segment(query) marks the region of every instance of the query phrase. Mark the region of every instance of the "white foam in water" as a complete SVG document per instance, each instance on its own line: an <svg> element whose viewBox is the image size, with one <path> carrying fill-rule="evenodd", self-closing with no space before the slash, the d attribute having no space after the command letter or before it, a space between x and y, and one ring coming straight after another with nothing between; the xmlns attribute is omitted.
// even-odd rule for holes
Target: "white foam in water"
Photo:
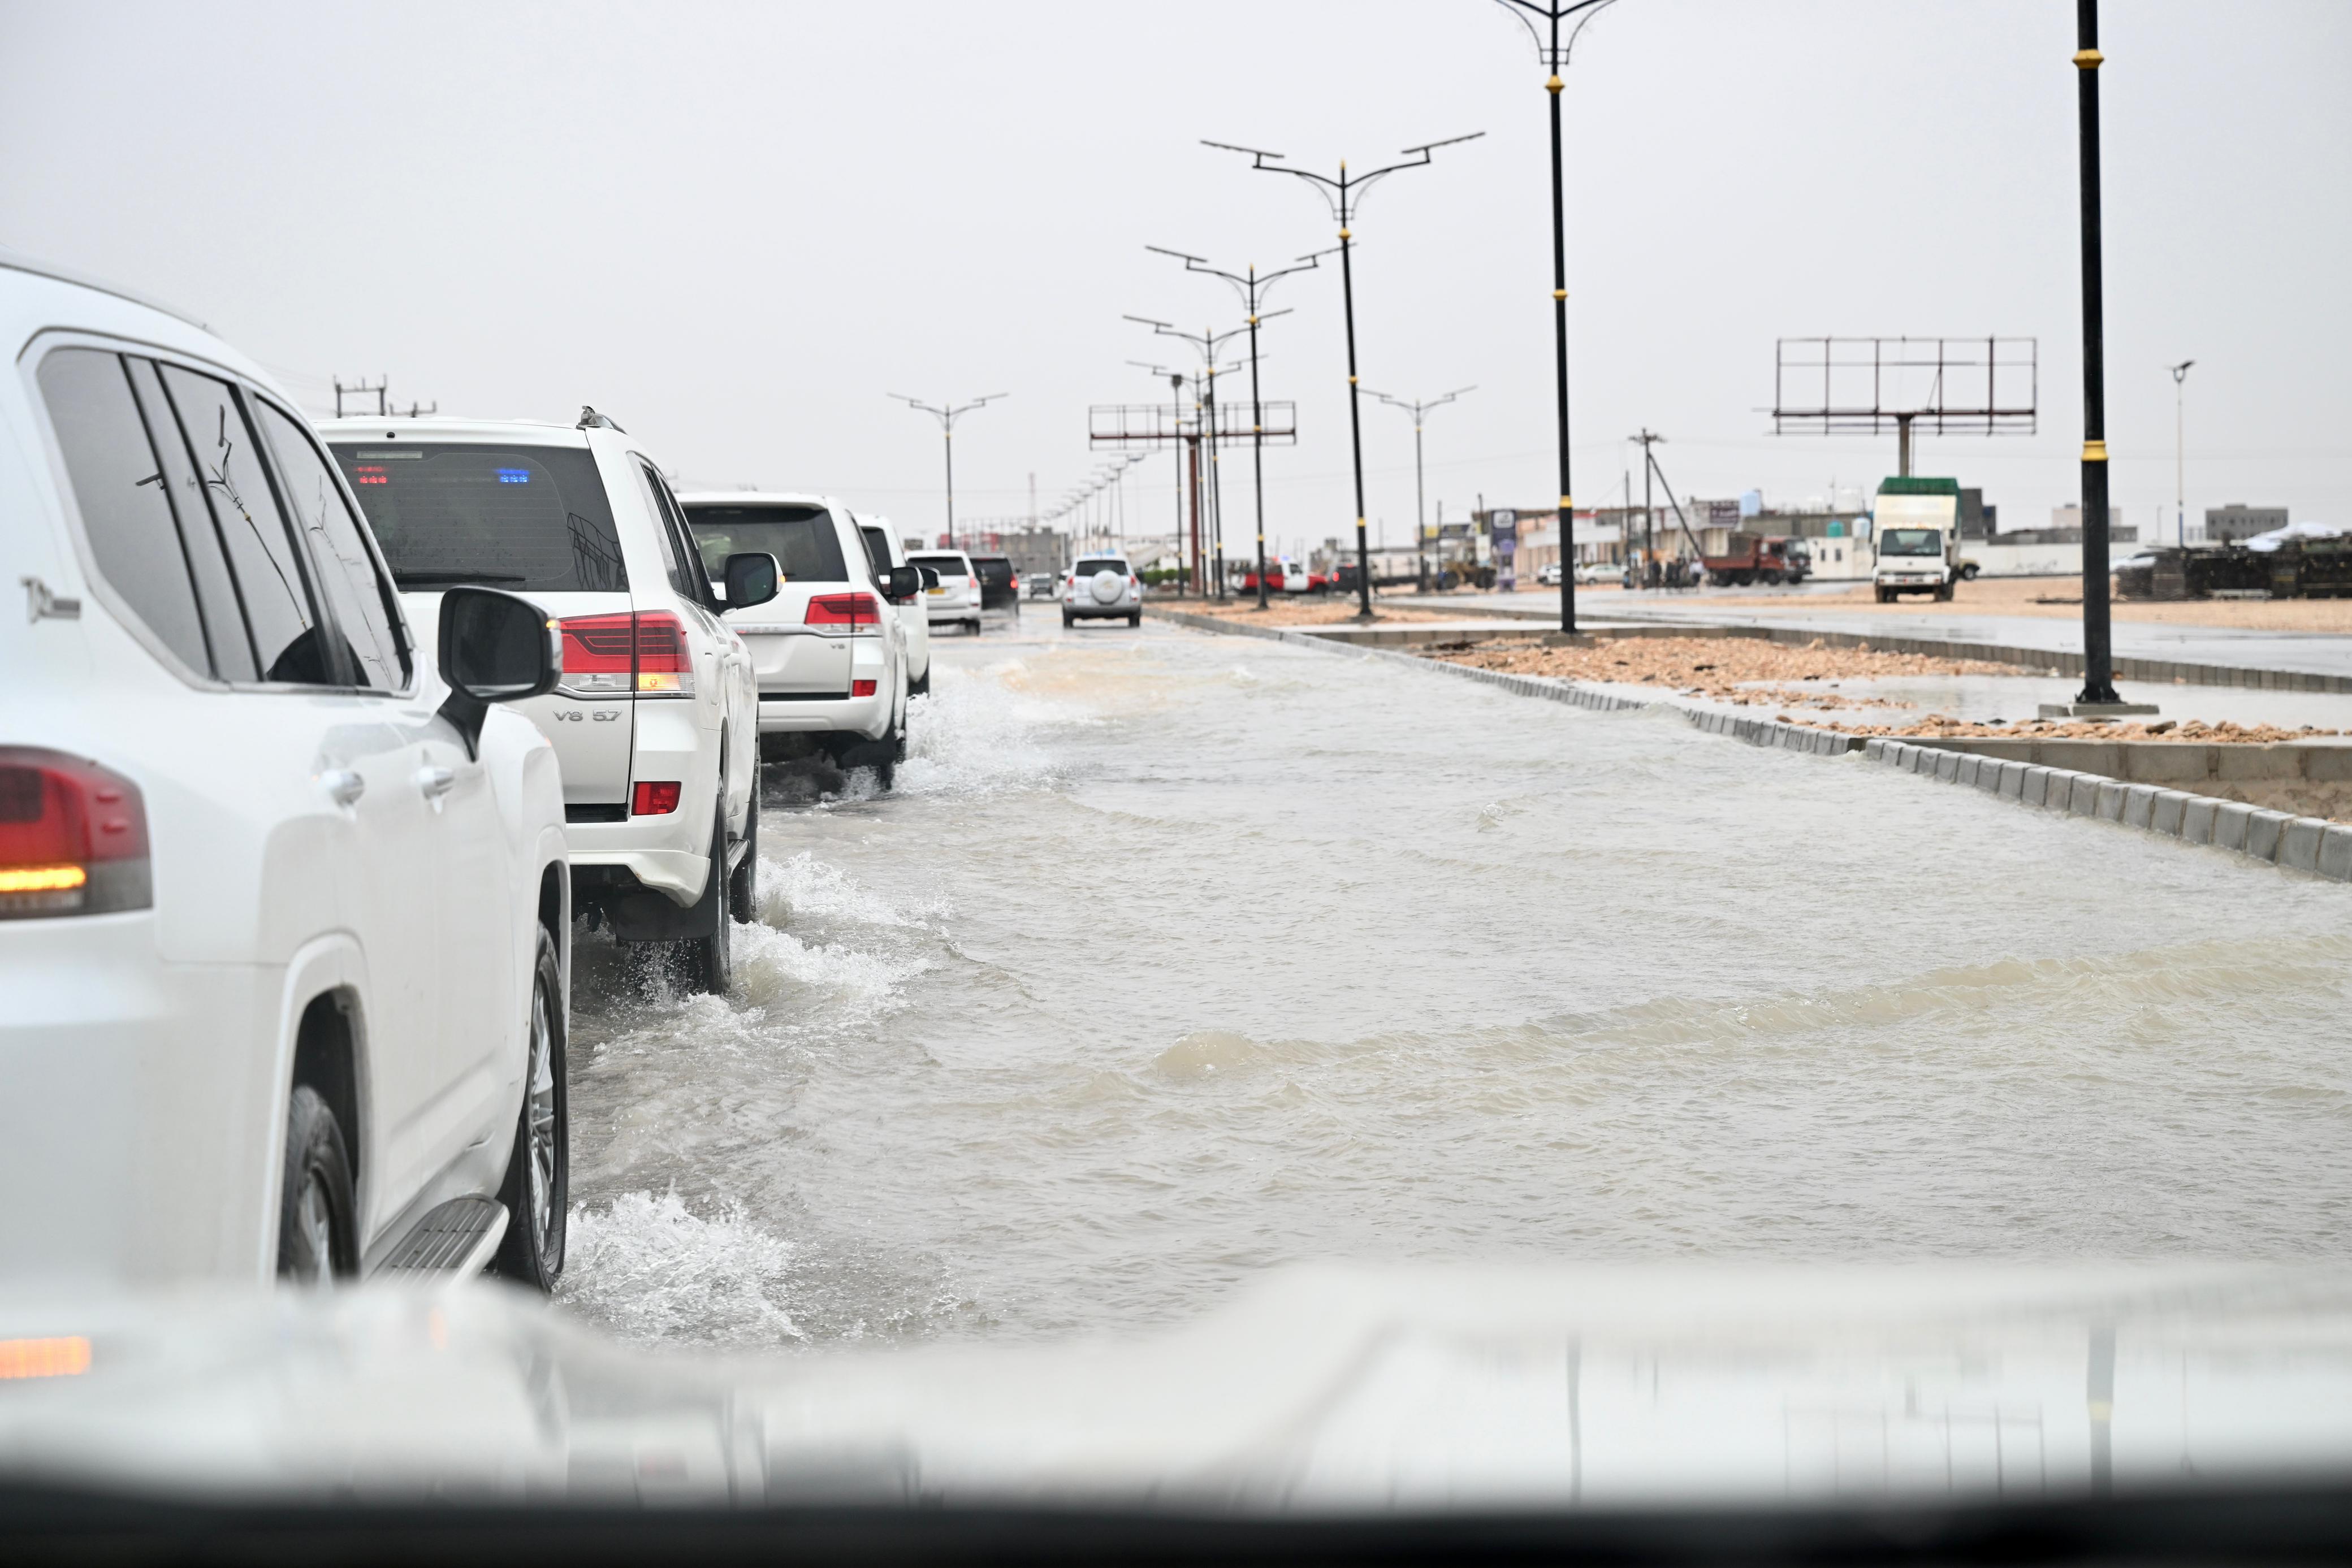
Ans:
<svg viewBox="0 0 2352 1568"><path fill-rule="evenodd" d="M805 1339L785 1305L793 1245L759 1229L731 1207L707 1220L691 1213L674 1190L658 1197L641 1192L622 1195L603 1211L575 1206L569 1215L566 1266L558 1298L629 1340L768 1344Z"/></svg>
<svg viewBox="0 0 2352 1568"><path fill-rule="evenodd" d="M803 851L783 861L763 859L759 865L757 886L761 918L771 926L786 927L800 920L841 921L867 925L901 928L921 927L923 919L903 914L839 867L817 860L812 852ZM944 906L934 905L920 912L927 916L945 913Z"/></svg>
<svg viewBox="0 0 2352 1568"><path fill-rule="evenodd" d="M1020 660L992 670L971 673L934 664L932 692L909 705L909 756L897 768L896 789L904 794L973 794L1039 786L1052 779L1053 761L1034 742L1034 732L1045 724L1075 722L1084 717L1009 687L1004 677L1022 674Z"/></svg>
<svg viewBox="0 0 2352 1568"><path fill-rule="evenodd" d="M824 1022L837 1025L843 1012L877 1014L903 1004L903 983L929 967L924 958L861 951L836 944L810 943L765 924L738 925L733 934L736 969L734 997L761 1009L782 1007L805 1015L814 1003L828 1004Z"/></svg>

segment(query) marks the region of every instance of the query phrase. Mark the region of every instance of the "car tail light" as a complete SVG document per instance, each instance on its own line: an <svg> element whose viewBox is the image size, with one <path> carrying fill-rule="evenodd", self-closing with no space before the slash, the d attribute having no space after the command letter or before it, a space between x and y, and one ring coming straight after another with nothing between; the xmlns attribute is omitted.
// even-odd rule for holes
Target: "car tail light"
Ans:
<svg viewBox="0 0 2352 1568"><path fill-rule="evenodd" d="M93 763L47 749L0 747L0 919L89 915L152 907L149 844L142 796L132 782Z"/></svg>
<svg viewBox="0 0 2352 1568"><path fill-rule="evenodd" d="M682 784L675 781L638 781L634 787L631 810L634 816L646 816L668 814L676 811L681 796Z"/></svg>
<svg viewBox="0 0 2352 1568"><path fill-rule="evenodd" d="M691 660L680 619L669 612L645 612L565 618L560 622L563 649L563 674L560 688L575 695L690 695L694 690Z"/></svg>
<svg viewBox="0 0 2352 1568"><path fill-rule="evenodd" d="M851 695L858 697L870 696L876 694L878 683L873 679L853 680Z"/></svg>
<svg viewBox="0 0 2352 1568"><path fill-rule="evenodd" d="M878 632L879 605L874 595L864 591L813 596L808 603L803 623L810 625L838 628L853 634Z"/></svg>

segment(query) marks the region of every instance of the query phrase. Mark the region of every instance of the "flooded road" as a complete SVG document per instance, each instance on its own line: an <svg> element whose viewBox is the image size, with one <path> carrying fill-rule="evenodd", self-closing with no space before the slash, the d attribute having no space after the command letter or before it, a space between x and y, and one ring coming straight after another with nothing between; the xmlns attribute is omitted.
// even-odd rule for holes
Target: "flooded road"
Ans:
<svg viewBox="0 0 2352 1568"><path fill-rule="evenodd" d="M633 1339L755 1345L970 1335L1028 1338L1187 1318L1266 1266L1299 1259L2336 1257L2352 1252L2352 906L2347 890L2103 823L2051 816L1853 763L1743 747L1659 715L1590 714L1393 664L1147 625L1062 630L1033 606L1023 632L942 637L894 795L769 807L762 821L761 925L738 929L735 995L682 999L648 988L601 937L580 938L572 1057L574 1166L569 1307Z"/></svg>

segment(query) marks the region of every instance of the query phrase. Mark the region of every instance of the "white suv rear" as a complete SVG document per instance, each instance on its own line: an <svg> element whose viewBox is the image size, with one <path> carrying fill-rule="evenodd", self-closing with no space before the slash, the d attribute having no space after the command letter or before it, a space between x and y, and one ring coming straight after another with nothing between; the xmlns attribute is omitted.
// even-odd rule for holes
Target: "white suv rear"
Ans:
<svg viewBox="0 0 2352 1568"><path fill-rule="evenodd" d="M975 636L982 631L983 585L968 555L961 551L914 551L908 556L908 564L935 572L940 581L922 590L929 624L960 623Z"/></svg>
<svg viewBox="0 0 2352 1568"><path fill-rule="evenodd" d="M450 420L339 420L322 428L368 513L414 621L430 626L446 586L481 583L525 595L562 624L564 677L557 691L521 705L561 756L575 897L582 913L625 943L669 943L672 967L687 985L723 993L731 979L731 923L754 918L758 762L750 653L719 619L722 607L657 464L616 424L590 409L578 425Z"/></svg>
<svg viewBox="0 0 2352 1568"><path fill-rule="evenodd" d="M727 621L749 648L757 690L758 751L762 761L782 761L821 751L841 768L870 768L887 789L905 751L906 675L905 634L884 584L877 584L866 542L845 507L823 497L738 492L688 495L681 501L699 550L713 563L741 552L761 552L775 558L782 571L775 597L755 607L728 607Z"/></svg>
<svg viewBox="0 0 2352 1568"><path fill-rule="evenodd" d="M0 329L16 373L0 379L0 575L17 598L0 636L0 1282L243 1281L476 1269L495 1250L504 1270L544 1288L562 1268L568 1160L564 1088L568 907L561 783L555 754L525 720L483 705L551 684L557 660L543 615L509 595L481 592L464 602L437 674L415 645L380 555L308 424L253 363L174 315L21 263L0 261Z"/></svg>
<svg viewBox="0 0 2352 1568"><path fill-rule="evenodd" d="M1141 586L1127 559L1116 557L1089 556L1076 561L1063 580L1062 616L1066 628L1080 619L1126 619L1130 625L1140 625Z"/></svg>

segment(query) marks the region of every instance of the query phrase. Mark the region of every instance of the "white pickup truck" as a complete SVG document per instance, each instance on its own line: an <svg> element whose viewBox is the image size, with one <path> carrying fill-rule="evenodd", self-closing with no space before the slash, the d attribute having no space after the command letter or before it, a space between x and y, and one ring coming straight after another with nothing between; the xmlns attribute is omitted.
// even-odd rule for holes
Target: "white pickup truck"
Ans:
<svg viewBox="0 0 2352 1568"><path fill-rule="evenodd" d="M1937 601L1949 601L1963 567L1956 556L1959 498L1956 481L1906 477L1885 480L1875 499L1874 520L1875 565L1873 579L1877 602L1892 602L1904 593L1932 593Z"/></svg>

